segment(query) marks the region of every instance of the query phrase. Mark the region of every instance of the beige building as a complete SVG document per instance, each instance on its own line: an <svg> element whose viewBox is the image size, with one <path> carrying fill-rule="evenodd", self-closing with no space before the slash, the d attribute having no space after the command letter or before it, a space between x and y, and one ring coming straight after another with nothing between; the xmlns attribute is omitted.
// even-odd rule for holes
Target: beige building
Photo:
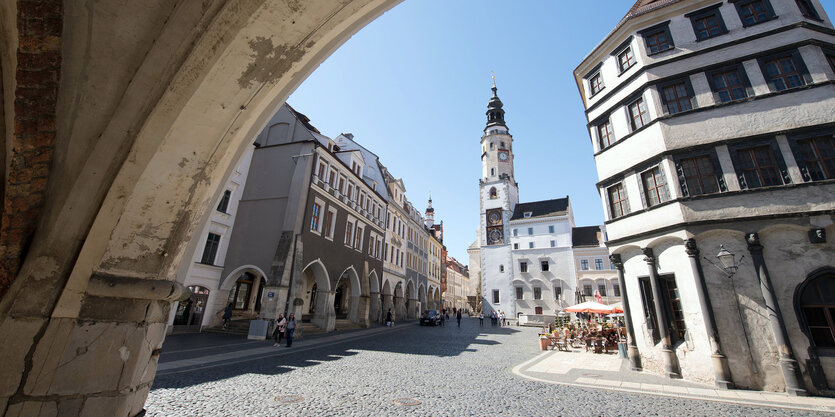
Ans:
<svg viewBox="0 0 835 417"><path fill-rule="evenodd" d="M468 268L452 257L448 257L446 266L447 274L447 291L443 294L444 304L444 308L471 309L468 305L468 301L467 296L474 295L470 282L469 273Z"/></svg>
<svg viewBox="0 0 835 417"><path fill-rule="evenodd" d="M572 231L572 244L574 259L574 264L577 283L577 293L563 295L563 299L574 300L570 305L578 301L578 295L587 301L596 299L607 305L619 303L621 299L621 290L615 267L610 261L608 249L605 245L605 233L600 226L587 226L583 227L575 227Z"/></svg>
<svg viewBox="0 0 835 417"><path fill-rule="evenodd" d="M817 0L656 1L640 0L573 72L585 107L599 179L598 187L606 213L607 244L617 271L630 331L630 358L633 369L645 368L671 377L714 382L717 386L788 392L792 395L831 394L835 383L835 220L835 142L835 32L831 21Z"/></svg>

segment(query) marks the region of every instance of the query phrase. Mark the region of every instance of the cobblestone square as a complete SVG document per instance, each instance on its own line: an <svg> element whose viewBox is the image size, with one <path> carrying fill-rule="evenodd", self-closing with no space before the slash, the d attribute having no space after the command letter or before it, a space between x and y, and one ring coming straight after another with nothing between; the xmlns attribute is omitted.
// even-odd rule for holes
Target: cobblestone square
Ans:
<svg viewBox="0 0 835 417"><path fill-rule="evenodd" d="M510 372L514 367L540 355L535 328L513 327L491 327L488 320L481 329L477 319L465 318L459 329L452 320L444 327L422 327L413 323L299 339L292 348L272 347L272 343L215 335L191 335L170 337L164 346L156 379L146 405L149 416L265 416L282 415L305 416L345 415L485 416L490 415L527 416L555 415L574 416L765 416L829 415L786 408L766 408L722 402L696 400L545 383L524 379Z"/></svg>

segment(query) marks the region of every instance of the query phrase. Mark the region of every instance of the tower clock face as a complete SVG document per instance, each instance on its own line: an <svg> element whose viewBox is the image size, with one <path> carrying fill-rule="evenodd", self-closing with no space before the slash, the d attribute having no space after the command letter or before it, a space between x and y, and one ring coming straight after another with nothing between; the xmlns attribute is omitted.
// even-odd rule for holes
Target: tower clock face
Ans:
<svg viewBox="0 0 835 417"><path fill-rule="evenodd" d="M500 225L502 222L501 210L491 210L487 213L487 218L489 226L490 225Z"/></svg>
<svg viewBox="0 0 835 417"><path fill-rule="evenodd" d="M499 151L498 156L499 160L503 162L505 162L509 159L509 155L507 151Z"/></svg>
<svg viewBox="0 0 835 417"><path fill-rule="evenodd" d="M489 231L488 236L489 244L498 244L503 243L503 234L501 228L495 228Z"/></svg>

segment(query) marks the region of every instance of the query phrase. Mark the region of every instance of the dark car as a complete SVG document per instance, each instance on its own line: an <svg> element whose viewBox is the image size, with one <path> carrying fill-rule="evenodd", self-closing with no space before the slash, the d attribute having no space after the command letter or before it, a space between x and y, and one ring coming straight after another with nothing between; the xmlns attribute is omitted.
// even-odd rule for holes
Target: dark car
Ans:
<svg viewBox="0 0 835 417"><path fill-rule="evenodd" d="M420 321L420 325L432 325L434 326L440 324L440 320L441 320L439 312L436 310L429 310L424 312L421 316Z"/></svg>

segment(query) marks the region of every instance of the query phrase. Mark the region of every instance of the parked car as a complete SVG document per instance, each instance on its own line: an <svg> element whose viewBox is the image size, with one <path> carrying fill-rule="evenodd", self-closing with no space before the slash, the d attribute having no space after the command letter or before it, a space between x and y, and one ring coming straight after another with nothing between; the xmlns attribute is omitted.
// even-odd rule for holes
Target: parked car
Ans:
<svg viewBox="0 0 835 417"><path fill-rule="evenodd" d="M420 321L420 325L432 325L434 326L440 324L440 313L436 310L426 310L421 316Z"/></svg>

